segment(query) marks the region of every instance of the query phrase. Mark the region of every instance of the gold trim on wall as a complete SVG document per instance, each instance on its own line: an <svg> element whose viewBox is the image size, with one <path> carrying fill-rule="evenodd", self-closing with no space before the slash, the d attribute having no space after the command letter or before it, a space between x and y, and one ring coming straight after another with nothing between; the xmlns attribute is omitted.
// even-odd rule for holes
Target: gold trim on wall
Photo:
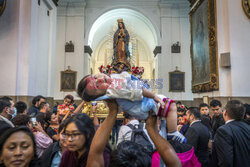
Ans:
<svg viewBox="0 0 250 167"><path fill-rule="evenodd" d="M7 4L6 0L4 0L1 6L0 7L0 17L2 15L6 7L6 2Z"/></svg>
<svg viewBox="0 0 250 167"><path fill-rule="evenodd" d="M190 14L189 12L190 18L190 23L191 29L190 27L191 35L191 44L190 49L192 64L192 92L194 93L207 92L212 91L219 90L219 84L218 69L217 42L217 38L216 17L216 0L197 0L193 7L191 9ZM209 82L200 83L198 84L194 84L194 73L193 46L193 41L192 26L193 28L192 21L192 16L201 5L201 4L207 2L208 10L208 14L207 12L208 18L208 25L204 25L204 26L208 26L209 49L209 68L210 66L209 75Z"/></svg>
<svg viewBox="0 0 250 167"><path fill-rule="evenodd" d="M250 20L250 0L242 0L242 6L245 13Z"/></svg>

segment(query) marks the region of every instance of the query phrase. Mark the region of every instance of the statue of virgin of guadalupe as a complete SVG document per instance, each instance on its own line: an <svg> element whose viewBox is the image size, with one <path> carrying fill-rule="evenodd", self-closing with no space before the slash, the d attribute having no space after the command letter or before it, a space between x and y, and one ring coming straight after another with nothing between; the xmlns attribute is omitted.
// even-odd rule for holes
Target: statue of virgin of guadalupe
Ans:
<svg viewBox="0 0 250 167"><path fill-rule="evenodd" d="M123 22L123 19L119 19L117 20L118 24L118 28L114 35L113 47L114 51L114 58L113 62L119 63L123 63L128 64L128 60L126 60L130 57L129 46L129 41L130 39L128 31L127 31Z"/></svg>

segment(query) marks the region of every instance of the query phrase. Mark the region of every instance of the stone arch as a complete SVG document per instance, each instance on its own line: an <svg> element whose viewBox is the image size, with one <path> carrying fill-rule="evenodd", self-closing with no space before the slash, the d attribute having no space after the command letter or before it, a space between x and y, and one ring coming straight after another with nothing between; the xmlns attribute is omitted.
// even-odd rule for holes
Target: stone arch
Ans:
<svg viewBox="0 0 250 167"><path fill-rule="evenodd" d="M159 43L159 34L158 29L145 15L135 10L128 8L116 8L109 10L103 10L101 13L103 14L96 14L96 18L91 27L87 31L89 32L86 37L87 41L85 42L93 49L92 64L90 65L93 69L94 73L98 72L96 67L100 65L101 61L97 61L97 56L104 56L104 51L103 46L105 42L107 34L103 34L108 32L112 26L115 26L115 30L117 29L116 25L116 20L119 18L123 18L126 25L130 25L132 29L137 36L136 38L144 48L147 52L145 53L148 55L143 55L151 58L148 62L144 61L141 65L149 69L153 70L152 68L154 59L153 56L153 50ZM146 75L148 79L152 79L151 71L144 75Z"/></svg>
<svg viewBox="0 0 250 167"><path fill-rule="evenodd" d="M118 5L120 6L114 6L107 8L105 8L99 11L97 11L97 14L89 20L88 20L87 24L92 26L88 27L85 27L85 43L89 45L90 43L91 34L95 26L95 22L96 23L99 21L97 20L102 20L104 15L108 13L113 11L118 10L126 9L134 12L141 16L146 22L147 20L148 25L151 29L151 30L154 35L155 41L155 45L159 45L161 40L160 34L160 29L154 21L154 19L147 15L142 9L130 6Z"/></svg>

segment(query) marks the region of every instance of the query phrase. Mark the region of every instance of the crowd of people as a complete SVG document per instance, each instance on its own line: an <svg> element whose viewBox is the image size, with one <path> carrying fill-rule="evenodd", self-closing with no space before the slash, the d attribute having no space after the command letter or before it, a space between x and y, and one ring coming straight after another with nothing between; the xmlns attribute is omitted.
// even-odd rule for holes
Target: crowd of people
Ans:
<svg viewBox="0 0 250 167"><path fill-rule="evenodd" d="M212 100L209 105L205 103L201 103L199 107L186 107L180 102L171 102L169 110L165 117L157 115L151 109L146 120L141 120L125 111L124 112L124 119L117 119L118 107L119 103L113 99L106 99L105 101L109 109L108 117L101 123L98 119L96 112L96 106L93 104L93 119L81 112L84 105L84 100L78 106L74 104L74 98L70 95L65 96L63 104L57 104L52 110L44 96L37 96L33 99L31 108L27 108L27 104L21 101L14 103L12 99L7 96L0 98L0 166L9 167L16 166L29 167L33 166L56 167L90 167L94 166L117 167L143 167L182 166L187 167L196 166L249 166L250 162L250 129L249 125L250 121L250 105L244 104L237 100L231 100L223 107L220 101L216 100ZM175 129L179 132L173 132L169 133L169 129ZM168 119L173 116L175 114L175 118Z"/></svg>

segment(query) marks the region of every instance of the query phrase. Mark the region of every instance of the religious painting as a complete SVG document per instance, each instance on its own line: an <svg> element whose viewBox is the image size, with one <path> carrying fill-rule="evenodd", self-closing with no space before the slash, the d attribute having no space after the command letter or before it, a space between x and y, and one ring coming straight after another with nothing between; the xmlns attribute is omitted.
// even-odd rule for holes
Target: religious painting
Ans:
<svg viewBox="0 0 250 167"><path fill-rule="evenodd" d="M59 90L67 92L75 91L76 89L77 73L76 71L73 71L69 69L65 70L67 71L61 71L61 80L60 85L61 89Z"/></svg>
<svg viewBox="0 0 250 167"><path fill-rule="evenodd" d="M0 0L0 17L2 15L6 7L7 0Z"/></svg>
<svg viewBox="0 0 250 167"><path fill-rule="evenodd" d="M177 71L169 72L169 92L184 92L185 90L185 73L180 71L176 70Z"/></svg>
<svg viewBox="0 0 250 167"><path fill-rule="evenodd" d="M192 91L193 93L213 91L214 90L218 90L218 72L217 53L217 49L216 26L216 13L215 0L197 0L199 3L195 3L190 12L191 34L191 48L192 70Z"/></svg>

